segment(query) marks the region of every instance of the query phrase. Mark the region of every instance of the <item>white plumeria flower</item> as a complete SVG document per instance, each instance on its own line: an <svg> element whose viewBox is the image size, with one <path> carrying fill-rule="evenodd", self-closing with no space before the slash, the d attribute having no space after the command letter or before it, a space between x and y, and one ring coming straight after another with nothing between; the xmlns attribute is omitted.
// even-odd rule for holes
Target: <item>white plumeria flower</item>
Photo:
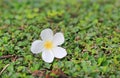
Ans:
<svg viewBox="0 0 120 78"><path fill-rule="evenodd" d="M53 35L53 31L50 29L45 29L41 32L40 36L42 40L37 40L32 43L31 49L32 53L36 54L42 52L42 59L46 62L50 63L53 62L55 56L57 58L62 58L66 56L67 54L66 50L63 48L58 46L64 43L64 38L63 33L60 32L55 34L56 35Z"/></svg>

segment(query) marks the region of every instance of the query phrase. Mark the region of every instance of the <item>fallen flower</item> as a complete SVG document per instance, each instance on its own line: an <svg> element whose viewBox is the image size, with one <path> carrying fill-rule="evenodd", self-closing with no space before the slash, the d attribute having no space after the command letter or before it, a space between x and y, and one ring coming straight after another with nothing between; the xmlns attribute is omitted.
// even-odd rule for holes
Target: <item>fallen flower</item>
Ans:
<svg viewBox="0 0 120 78"><path fill-rule="evenodd" d="M58 46L64 43L64 38L63 33L60 32L55 34L56 35L53 35L53 31L50 29L46 29L42 31L40 35L40 36L42 40L37 40L32 43L31 50L32 53L37 54L41 52L42 52L42 59L46 62L50 63L53 62L55 56L57 58L62 58L66 56L67 54L66 50L63 48Z"/></svg>

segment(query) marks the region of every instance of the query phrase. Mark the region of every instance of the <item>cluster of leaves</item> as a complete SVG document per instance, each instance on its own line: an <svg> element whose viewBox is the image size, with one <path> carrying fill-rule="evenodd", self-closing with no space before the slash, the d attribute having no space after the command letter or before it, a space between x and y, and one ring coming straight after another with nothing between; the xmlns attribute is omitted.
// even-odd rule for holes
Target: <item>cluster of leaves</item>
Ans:
<svg viewBox="0 0 120 78"><path fill-rule="evenodd" d="M120 76L120 4L119 6L120 1L118 0L0 0L0 57L8 55L12 55L12 57L6 58L0 58L0 70L2 70L8 63L9 65L5 70L0 76L2 78L33 78L36 76L41 76L45 77L45 74L49 76L51 71L61 69L59 73L61 72L65 74L65 76L70 77L76 77L81 78L85 77L98 78L96 77L102 78L100 77L107 78L119 78ZM46 28L50 28L55 32L62 31L64 34L66 42L61 46L67 49L68 55L64 58L60 60L59 59L55 59L53 63L49 64L44 62L41 58L41 54L37 55L33 55L30 50L31 43L39 38L40 38L39 35L41 31ZM41 74L37 75L40 72L44 73L41 70L45 70L44 74ZM52 76L58 77L57 74L53 73ZM36 73L37 70L37 74Z"/></svg>

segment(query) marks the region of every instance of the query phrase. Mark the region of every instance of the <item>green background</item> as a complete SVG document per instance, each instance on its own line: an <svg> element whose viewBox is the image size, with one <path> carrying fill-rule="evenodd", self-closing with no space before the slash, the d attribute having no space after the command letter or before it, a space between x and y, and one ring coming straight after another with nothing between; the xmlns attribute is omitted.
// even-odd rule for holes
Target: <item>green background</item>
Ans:
<svg viewBox="0 0 120 78"><path fill-rule="evenodd" d="M0 59L0 70L2 70L3 69L5 65L10 64L1 75L0 77L3 78L33 78L38 76L34 76L29 72L33 72L37 70L41 71L42 70L46 70L45 74L49 73L52 70L57 69L61 69L68 77L75 78L119 78L120 76L120 4L120 0L0 0L0 57L7 55L14 55L17 57L16 60L12 60L16 58L8 58ZM33 55L30 50L31 43L35 40L41 39L40 38L40 32L46 28L50 28L55 32L53 33L60 32L60 31L64 33L65 39L65 43L61 46L65 48L66 48L67 52L68 53L66 57L62 59L54 59L54 62L50 63L51 64L44 62L41 58L41 53L37 55Z"/></svg>

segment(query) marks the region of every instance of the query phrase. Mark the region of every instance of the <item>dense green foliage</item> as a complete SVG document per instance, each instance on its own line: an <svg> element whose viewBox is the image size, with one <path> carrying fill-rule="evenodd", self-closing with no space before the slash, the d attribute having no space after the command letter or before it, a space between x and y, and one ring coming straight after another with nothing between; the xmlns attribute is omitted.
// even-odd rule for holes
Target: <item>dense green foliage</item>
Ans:
<svg viewBox="0 0 120 78"><path fill-rule="evenodd" d="M51 70L56 69L61 69L68 77L83 78L87 77L94 78L119 78L120 76L120 4L120 0L0 0L0 57L7 55L15 55L16 57L0 59L0 72L4 67L5 65L10 64L4 71L1 75L0 78L32 78L36 77L31 74L31 72L38 70L46 70L46 74L50 72ZM54 62L49 64L50 63L45 63L41 58L41 54L37 55L33 55L30 50L31 43L35 40L41 39L40 38L40 32L46 28L50 28L55 32L53 33L61 31L64 33L65 39L65 43L61 46L65 48L66 48L68 54L65 58L58 60L60 59L54 59Z"/></svg>

